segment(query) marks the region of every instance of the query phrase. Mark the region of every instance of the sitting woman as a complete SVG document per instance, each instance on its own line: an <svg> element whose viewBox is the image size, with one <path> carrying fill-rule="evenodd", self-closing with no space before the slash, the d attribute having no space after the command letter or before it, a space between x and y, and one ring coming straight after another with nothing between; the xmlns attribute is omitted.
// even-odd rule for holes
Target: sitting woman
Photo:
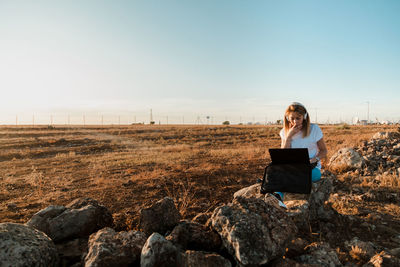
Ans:
<svg viewBox="0 0 400 267"><path fill-rule="evenodd" d="M312 170L312 182L318 182L321 178L321 165L320 158L326 158L327 152L326 145L323 138L323 134L320 128L317 124L310 123L310 117L304 105L294 101L286 110L284 116L284 128L280 131L281 143L281 148L307 148L310 159L310 163L314 163L315 166ZM283 202L283 198L284 196L282 192L276 192L272 194L278 201L279 206L286 208L285 204Z"/></svg>

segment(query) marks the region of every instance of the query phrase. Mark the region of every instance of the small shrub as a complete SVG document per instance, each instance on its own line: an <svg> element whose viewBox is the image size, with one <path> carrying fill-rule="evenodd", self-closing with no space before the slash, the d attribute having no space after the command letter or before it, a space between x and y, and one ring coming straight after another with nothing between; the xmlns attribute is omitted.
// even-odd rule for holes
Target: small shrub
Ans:
<svg viewBox="0 0 400 267"><path fill-rule="evenodd" d="M229 121L225 121L221 124L224 125L230 125L230 122Z"/></svg>

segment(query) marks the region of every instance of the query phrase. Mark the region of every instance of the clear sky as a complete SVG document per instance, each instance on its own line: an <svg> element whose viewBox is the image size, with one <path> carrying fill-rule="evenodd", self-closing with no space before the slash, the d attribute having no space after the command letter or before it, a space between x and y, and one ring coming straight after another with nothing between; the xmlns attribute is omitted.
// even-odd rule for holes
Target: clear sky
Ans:
<svg viewBox="0 0 400 267"><path fill-rule="evenodd" d="M198 115L204 123L207 115L218 121L226 119L234 121L259 121L280 119L286 107L292 101L302 102L309 110L312 120L317 116L319 122L342 120L351 121L354 116L366 120L369 106L370 120L400 120L400 1L351 0L339 1L263 1L223 0L175 1L171 0L113 1L90 0L78 1L38 1L0 0L0 88L1 92L0 123L15 123L17 114L21 123L48 119L49 114L64 123L66 114L81 118L83 114L96 121L102 115L115 122L116 116L123 116L124 120L148 120L150 108L156 120L164 120L169 116L169 123L194 120Z"/></svg>

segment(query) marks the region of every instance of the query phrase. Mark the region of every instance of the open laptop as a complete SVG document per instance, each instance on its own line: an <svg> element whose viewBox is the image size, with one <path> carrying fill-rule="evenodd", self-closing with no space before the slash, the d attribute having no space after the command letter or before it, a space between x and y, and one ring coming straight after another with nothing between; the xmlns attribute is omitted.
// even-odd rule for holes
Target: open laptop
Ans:
<svg viewBox="0 0 400 267"><path fill-rule="evenodd" d="M272 149L269 149L270 156L271 158L272 164L279 164L298 163L302 163L309 164L309 158L308 149L306 148L276 148Z"/></svg>

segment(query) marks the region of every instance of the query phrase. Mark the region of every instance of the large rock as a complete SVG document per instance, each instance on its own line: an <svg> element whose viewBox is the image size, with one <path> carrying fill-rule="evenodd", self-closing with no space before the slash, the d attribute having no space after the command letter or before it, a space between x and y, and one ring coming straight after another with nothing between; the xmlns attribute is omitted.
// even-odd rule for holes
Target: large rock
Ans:
<svg viewBox="0 0 400 267"><path fill-rule="evenodd" d="M188 267L200 267L198 266L205 267L230 267L232 266L231 262L220 255L219 255L215 253L211 253L200 251L194 251L188 250L183 256L183 266Z"/></svg>
<svg viewBox="0 0 400 267"><path fill-rule="evenodd" d="M147 240L142 249L140 263L140 267L152 267L183 266L182 259L182 254L176 246L171 242L167 240L161 235L157 233L153 233Z"/></svg>
<svg viewBox="0 0 400 267"><path fill-rule="evenodd" d="M177 246L183 250L197 250L214 251L218 251L221 247L222 242L220 236L216 232L209 229L203 225L193 222L181 221L166 238L168 240L172 242Z"/></svg>
<svg viewBox="0 0 400 267"><path fill-rule="evenodd" d="M351 169L356 169L361 168L363 163L363 159L357 151L356 151L352 148L341 148L337 153L332 156L330 160L329 165L332 169L340 169L344 170Z"/></svg>
<svg viewBox="0 0 400 267"><path fill-rule="evenodd" d="M335 250L330 247L329 244L325 243L313 243L307 247L306 252L307 254L302 255L296 258L299 262L309 264L315 264L319 266L328 267L343 266L339 259L337 254Z"/></svg>
<svg viewBox="0 0 400 267"><path fill-rule="evenodd" d="M53 242L47 235L42 232L22 224L10 223L0 223L0 266L59 266L59 260L57 250Z"/></svg>
<svg viewBox="0 0 400 267"><path fill-rule="evenodd" d="M332 208L324 203L329 199L330 195L333 190L333 179L337 178L333 175L325 175L322 179L316 182L312 183L312 188L310 196L308 201L309 203L310 220L330 220L336 214Z"/></svg>
<svg viewBox="0 0 400 267"><path fill-rule="evenodd" d="M74 201L65 207L59 206L51 206L35 214L26 224L44 232L55 242L61 242L67 240L88 236L92 233L102 228L112 226L113 224L113 219L111 214L105 207L100 205L97 201L89 198L82 198Z"/></svg>
<svg viewBox="0 0 400 267"><path fill-rule="evenodd" d="M220 234L224 246L227 250L241 265L246 266L266 264L272 259L283 256L286 248L296 232L297 228L284 211L265 203L262 199L237 197L229 204L216 208L210 220L213 228Z"/></svg>
<svg viewBox="0 0 400 267"><path fill-rule="evenodd" d="M90 236L89 241L89 251L85 258L85 267L108 266L132 266L134 263L139 261L142 248L146 240L146 236L144 233L136 231L122 232L116 232L110 228L104 228Z"/></svg>
<svg viewBox="0 0 400 267"><path fill-rule="evenodd" d="M240 197L251 198L255 198L264 199L264 194L261 193L261 183L257 183L248 187L243 188L234 193L234 198Z"/></svg>
<svg viewBox="0 0 400 267"><path fill-rule="evenodd" d="M163 235L168 231L173 229L179 222L181 217L178 210L175 207L173 199L169 197L165 197L165 198L157 202L153 206L141 210L140 219L140 223L139 228L149 235L155 232L159 233Z"/></svg>

